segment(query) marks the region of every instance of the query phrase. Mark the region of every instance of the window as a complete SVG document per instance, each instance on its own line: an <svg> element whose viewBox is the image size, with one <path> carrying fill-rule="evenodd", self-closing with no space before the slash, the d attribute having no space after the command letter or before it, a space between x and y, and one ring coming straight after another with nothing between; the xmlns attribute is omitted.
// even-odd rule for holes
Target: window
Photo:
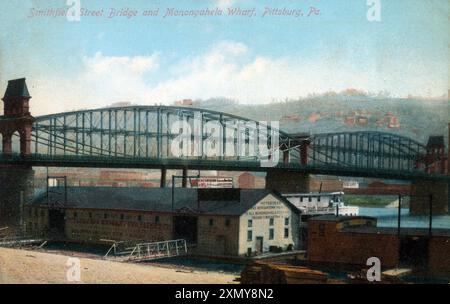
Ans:
<svg viewBox="0 0 450 304"><path fill-rule="evenodd" d="M290 229L286 228L284 230L284 238L288 238L289 236L289 230Z"/></svg>
<svg viewBox="0 0 450 304"><path fill-rule="evenodd" d="M92 218L92 214L93 213L89 212L89 218Z"/></svg>
<svg viewBox="0 0 450 304"><path fill-rule="evenodd" d="M320 202L321 201L321 197L319 196L318 195L317 201Z"/></svg>
<svg viewBox="0 0 450 304"><path fill-rule="evenodd" d="M141 222L142 220L142 215L138 215L138 221Z"/></svg>
<svg viewBox="0 0 450 304"><path fill-rule="evenodd" d="M288 226L289 224L289 218L285 218L285 225Z"/></svg>
<svg viewBox="0 0 450 304"><path fill-rule="evenodd" d="M32 212L31 207L28 211L29 217L33 216L32 215Z"/></svg>
<svg viewBox="0 0 450 304"><path fill-rule="evenodd" d="M308 199L309 202L312 202L312 198L311 195Z"/></svg>
<svg viewBox="0 0 450 304"><path fill-rule="evenodd" d="M105 212L104 217L105 220L106 218L107 220L108 216Z"/></svg>
<svg viewBox="0 0 450 304"><path fill-rule="evenodd" d="M274 238L274 229L272 228L270 229L269 230L269 240L273 240Z"/></svg>
<svg viewBox="0 0 450 304"><path fill-rule="evenodd" d="M270 218L269 221L269 225L272 226L274 225L274 218Z"/></svg>
<svg viewBox="0 0 450 304"><path fill-rule="evenodd" d="M121 214L120 217L121 220L124 220L124 214Z"/></svg>
<svg viewBox="0 0 450 304"><path fill-rule="evenodd" d="M304 197L300 197L300 202L303 202Z"/></svg>
<svg viewBox="0 0 450 304"><path fill-rule="evenodd" d="M231 220L230 219L226 219L225 222L225 226L228 227L230 226Z"/></svg>
<svg viewBox="0 0 450 304"><path fill-rule="evenodd" d="M214 225L214 221L215 220L211 219L209 221L209 226L213 226Z"/></svg>
<svg viewBox="0 0 450 304"><path fill-rule="evenodd" d="M36 218L38 215L38 211L36 208L34 214Z"/></svg>
<svg viewBox="0 0 450 304"><path fill-rule="evenodd" d="M319 236L325 236L325 224L319 224Z"/></svg>
<svg viewBox="0 0 450 304"><path fill-rule="evenodd" d="M252 231L250 230L248 230L247 235L247 241L250 241L248 242L252 241L253 237L252 239Z"/></svg>
<svg viewBox="0 0 450 304"><path fill-rule="evenodd" d="M45 215L45 214L44 210L41 210L41 217L44 217Z"/></svg>
<svg viewBox="0 0 450 304"><path fill-rule="evenodd" d="M248 227L251 228L252 227L252 223L253 223L252 219L249 219L248 222Z"/></svg>
<svg viewBox="0 0 450 304"><path fill-rule="evenodd" d="M156 224L160 223L160 217L159 216L155 216L155 223L158 223Z"/></svg>
<svg viewBox="0 0 450 304"><path fill-rule="evenodd" d="M78 214L77 216L77 212L74 212L73 215L74 218L77 218Z"/></svg>

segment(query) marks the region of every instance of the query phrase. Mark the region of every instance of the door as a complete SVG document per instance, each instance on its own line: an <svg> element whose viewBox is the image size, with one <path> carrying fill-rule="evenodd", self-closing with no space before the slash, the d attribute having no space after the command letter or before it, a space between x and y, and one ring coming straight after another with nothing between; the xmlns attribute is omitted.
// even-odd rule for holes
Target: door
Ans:
<svg viewBox="0 0 450 304"><path fill-rule="evenodd" d="M174 217L174 239L185 239L188 244L196 244L197 242L197 218L195 217L183 216L178 216Z"/></svg>
<svg viewBox="0 0 450 304"><path fill-rule="evenodd" d="M420 269L425 269L428 263L428 237L415 237L405 236L407 237L402 237L400 247L400 265L407 267L412 267Z"/></svg>
<svg viewBox="0 0 450 304"><path fill-rule="evenodd" d="M256 253L259 254L263 253L263 237L256 237Z"/></svg>
<svg viewBox="0 0 450 304"><path fill-rule="evenodd" d="M49 209L49 228L52 233L63 234L64 234L65 230L65 211L62 209Z"/></svg>

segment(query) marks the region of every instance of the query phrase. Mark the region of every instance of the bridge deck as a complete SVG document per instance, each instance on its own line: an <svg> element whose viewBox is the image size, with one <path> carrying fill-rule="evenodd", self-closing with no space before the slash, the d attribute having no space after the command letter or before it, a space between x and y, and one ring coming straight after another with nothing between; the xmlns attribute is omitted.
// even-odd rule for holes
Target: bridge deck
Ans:
<svg viewBox="0 0 450 304"><path fill-rule="evenodd" d="M209 170L232 171L244 171L259 172L278 171L339 176L366 177L406 180L450 181L450 176L441 174L429 174L420 170L401 171L384 169L379 169L360 167L348 167L330 164L318 165L304 165L292 163L285 164L280 161L276 167L264 167L257 161L243 161L216 159L194 158L167 158L163 159L151 158L131 158L102 156L94 156L34 155L24 157L19 155L13 155L5 156L0 154L0 165L15 165L45 167L70 167L115 168L154 169L170 169Z"/></svg>

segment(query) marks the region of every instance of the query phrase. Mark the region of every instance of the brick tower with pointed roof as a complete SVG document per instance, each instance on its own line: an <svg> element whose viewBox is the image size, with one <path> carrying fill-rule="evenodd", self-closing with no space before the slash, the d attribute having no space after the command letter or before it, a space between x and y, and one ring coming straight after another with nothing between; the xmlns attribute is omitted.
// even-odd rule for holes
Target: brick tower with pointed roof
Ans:
<svg viewBox="0 0 450 304"><path fill-rule="evenodd" d="M21 236L26 225L23 221L23 207L25 203L31 200L34 192L34 172L31 166L11 164L11 165L0 165L0 228L6 228L6 233L15 236ZM20 155L26 156L31 154L31 132L34 119L29 110L29 102L31 98L24 78L9 81L3 100L4 104L4 115L0 117L0 132L2 136L3 149L0 151L0 155L6 158L10 157L12 153L17 151L12 151L12 138L14 133L18 132L20 137Z"/></svg>
<svg viewBox="0 0 450 304"><path fill-rule="evenodd" d="M31 154L31 132L34 119L29 110L29 102L31 98L27 87L25 78L20 78L22 79L10 80L3 98L4 106L4 116L0 117L0 132L3 137L3 154L12 154L12 137L15 132L18 132L20 136L20 151L21 155L27 155Z"/></svg>

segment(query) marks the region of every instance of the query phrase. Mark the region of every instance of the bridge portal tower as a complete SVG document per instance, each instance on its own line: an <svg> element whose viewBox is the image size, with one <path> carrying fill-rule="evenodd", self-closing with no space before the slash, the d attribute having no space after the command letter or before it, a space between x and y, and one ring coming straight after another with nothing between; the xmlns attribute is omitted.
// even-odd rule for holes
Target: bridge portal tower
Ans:
<svg viewBox="0 0 450 304"><path fill-rule="evenodd" d="M0 133L2 136L2 146L1 157L12 157L13 151L12 143L14 134L18 132L20 139L20 156L26 156L31 154L31 136L32 126L34 119L31 115L29 109L29 101L31 98L24 78L9 81L3 100L4 104L4 115L0 117ZM34 188L34 172L31 167L18 165L0 166L0 227L7 227L12 234L18 234L22 233L24 228L23 217L23 204L32 199Z"/></svg>
<svg viewBox="0 0 450 304"><path fill-rule="evenodd" d="M440 182L420 181L414 181L411 185L411 191L410 212L414 215L427 215L431 212L435 215L441 215L449 213L450 209L450 183L444 181ZM420 160L420 162L423 166L425 171L429 174L449 174L449 165L450 155L448 157L445 151L444 136L430 136L426 149L426 154ZM449 125L449 140L450 138L450 123ZM431 207L430 206L430 200L432 200ZM448 153L450 154L450 149Z"/></svg>
<svg viewBox="0 0 450 304"><path fill-rule="evenodd" d="M31 133L34 120L29 111L29 101L31 98L24 78L18 79L9 81L3 100L4 104L4 114L0 121L0 133L2 134L3 142L3 154L12 154L12 138L14 133L18 131L20 138L20 153L23 155L31 155Z"/></svg>

